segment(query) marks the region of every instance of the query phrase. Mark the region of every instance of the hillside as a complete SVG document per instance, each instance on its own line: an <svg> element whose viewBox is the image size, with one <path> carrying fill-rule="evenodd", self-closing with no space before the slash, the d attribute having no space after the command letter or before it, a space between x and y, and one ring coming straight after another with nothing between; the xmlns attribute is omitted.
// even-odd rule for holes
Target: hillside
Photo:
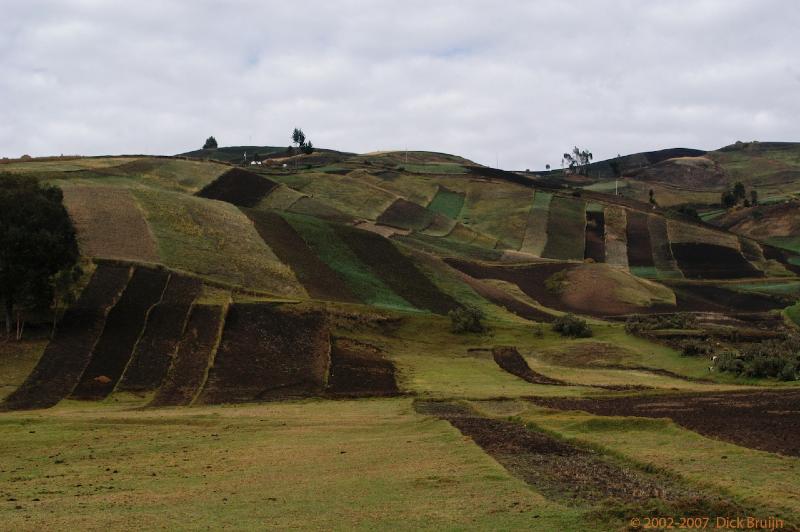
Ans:
<svg viewBox="0 0 800 532"><path fill-rule="evenodd" d="M420 509L419 522L521 526L515 505L540 515L547 529L619 528L621 508L656 503L672 512L761 512L798 522L796 485L764 474L774 467L797 467L800 419L783 401L796 401L800 371L789 354L768 367L747 357L764 344L780 354L795 345L800 276L796 201L733 209L707 223L646 202L636 187L654 187L658 200L670 190L678 206L716 195L736 179L770 194L800 192L793 145L763 143L704 153L680 148L625 157L621 196L613 195L607 162L593 164L596 174L578 181L556 173L533 175L484 167L458 156L424 151L356 154L327 150L293 156L283 148L246 146L189 152L173 157L132 156L11 161L0 165L0 184L7 174L35 177L59 187L78 234L84 269L81 292L49 339L50 315L32 316L27 340L0 346L2 434L15 442L5 469L22 468L20 445L28 445L39 458L53 455L44 434L57 433L72 445L90 445L74 428L86 422L101 441L91 449L139 505L145 496L142 479L164 455L177 469L157 473L166 486L154 488L161 506L174 496L182 516L215 513L207 482L233 503L244 522L255 523L244 511L255 481L270 486L272 502L290 505L292 517L320 523L304 497L338 514L345 529L363 522L351 509L365 504L374 522L394 525L382 504L400 492L392 506ZM102 482L88 457L61 450L73 471L51 496L63 508L77 508L65 498L77 488ZM591 337L563 337L552 326L567 314L577 314L591 327ZM459 335L449 315L476 308L487 331ZM105 502L91 493L85 512L58 511L63 526L82 526ZM16 500L43 492L42 479L31 475L3 494ZM391 479L377 465L355 480L341 472L375 463L384 451L399 470ZM279 526L288 519L268 504L258 514ZM342 493L339 499L321 488L319 474L328 475ZM156 440L131 449L137 430L150 430ZM185 453L210 453L216 460L180 462ZM21 440L11 437L33 419L39 428ZM691 408L696 396L720 407L706 412ZM115 523L132 524L133 512L120 508ZM202 449L188 444L199 426L203 432ZM281 471L281 483L264 479L266 470ZM742 419L737 432L726 427L734 414ZM148 514L147 525L162 525L161 516ZM736 457L736 468L720 461L722 455ZM45 523L45 514L35 510L32 523ZM176 485L196 494L168 493Z"/></svg>

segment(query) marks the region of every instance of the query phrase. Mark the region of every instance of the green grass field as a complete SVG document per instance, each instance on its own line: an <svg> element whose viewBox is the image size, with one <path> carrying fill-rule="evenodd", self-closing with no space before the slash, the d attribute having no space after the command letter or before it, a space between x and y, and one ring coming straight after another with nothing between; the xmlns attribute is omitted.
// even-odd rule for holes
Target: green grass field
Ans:
<svg viewBox="0 0 800 532"><path fill-rule="evenodd" d="M464 205L464 195L442 187L437 190L436 194L428 206L431 211L437 212L454 220L457 219Z"/></svg>
<svg viewBox="0 0 800 532"><path fill-rule="evenodd" d="M460 221L469 227L498 239L503 244L514 250L519 249L524 238L533 196L533 190L521 186L504 183L498 183L491 187L478 183L471 183L469 187L460 217Z"/></svg>
<svg viewBox="0 0 800 532"><path fill-rule="evenodd" d="M48 412L6 414L0 420L3 501L0 512L3 527L12 530L98 528L100 515L105 529L195 529L199 528L290 529L301 523L304 529L415 529L438 530L445 528L520 529L529 526L533 514L540 515L541 523L552 529L584 528L580 510L553 503L529 489L447 423L414 413L408 399L347 401L311 401L232 407L212 407L139 411L109 406L68 405Z"/></svg>

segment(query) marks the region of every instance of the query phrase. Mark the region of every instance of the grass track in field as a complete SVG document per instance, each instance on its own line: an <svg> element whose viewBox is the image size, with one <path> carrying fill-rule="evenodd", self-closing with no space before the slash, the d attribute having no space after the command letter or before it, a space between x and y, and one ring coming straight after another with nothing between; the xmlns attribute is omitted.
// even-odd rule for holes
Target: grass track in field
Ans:
<svg viewBox="0 0 800 532"><path fill-rule="evenodd" d="M546 245L547 239L547 226L550 204L553 196L549 193L536 190L529 215L524 238L521 246L520 251L533 254L537 256L541 256Z"/></svg>
<svg viewBox="0 0 800 532"><path fill-rule="evenodd" d="M586 203L582 200L558 196L554 196L550 204L548 219L547 240L542 256L549 258L565 260L584 260L586 218L585 213Z"/></svg>
<svg viewBox="0 0 800 532"><path fill-rule="evenodd" d="M435 196L428 206L429 210L437 212L454 220L458 219L464 204L465 199L465 195L440 186L437 191Z"/></svg>
<svg viewBox="0 0 800 532"><path fill-rule="evenodd" d="M415 308L410 303L397 294L366 265L353 252L337 234L333 227L323 221L310 217L294 215L286 213L284 217L322 261L339 275L359 300L372 305L409 310Z"/></svg>

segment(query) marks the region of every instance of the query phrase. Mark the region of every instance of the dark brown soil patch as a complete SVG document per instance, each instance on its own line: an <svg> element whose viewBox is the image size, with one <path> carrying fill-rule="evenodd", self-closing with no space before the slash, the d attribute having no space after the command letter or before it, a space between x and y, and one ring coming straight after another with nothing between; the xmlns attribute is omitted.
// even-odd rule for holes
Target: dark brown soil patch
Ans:
<svg viewBox="0 0 800 532"><path fill-rule="evenodd" d="M585 257L593 260L596 262L605 262L605 231L604 212L587 211L586 214L587 221L585 235Z"/></svg>
<svg viewBox="0 0 800 532"><path fill-rule="evenodd" d="M264 196L277 186L277 183L251 172L237 168L233 168L220 176L196 194L200 197L228 202L238 206L252 207L258 204Z"/></svg>
<svg viewBox="0 0 800 532"><path fill-rule="evenodd" d="M549 277L564 270L574 268L575 264L561 263L546 263L518 266L491 265L450 258L444 260L450 265L476 279L497 279L516 284L525 294L544 306L561 310L571 310L566 307L558 294L547 290L545 282Z"/></svg>
<svg viewBox="0 0 800 532"><path fill-rule="evenodd" d="M385 358L381 350L373 346L347 338L338 338L333 341L331 353L331 364L326 391L330 395L350 397L398 395L399 391L395 378L395 368L393 363Z"/></svg>
<svg viewBox="0 0 800 532"><path fill-rule="evenodd" d="M138 267L116 305L109 312L103 332L93 350L91 359L71 397L77 399L101 399L110 393L121 376L131 357L136 343L143 331L147 315L151 308L161 300L168 277L166 271Z"/></svg>
<svg viewBox="0 0 800 532"><path fill-rule="evenodd" d="M330 340L326 316L320 311L300 311L268 304L248 304L235 304L230 307L221 340L205 386L197 401L204 403L234 403L320 394L323 390L330 363Z"/></svg>
<svg viewBox="0 0 800 532"><path fill-rule="evenodd" d="M515 476L523 480L548 498L573 504L615 505L633 503L642 508L649 504L655 504L677 514L694 509L714 509L717 515L735 515L743 510L738 505L714 495L701 493L677 478L651 472L589 448L585 448L557 438L535 428L509 421L481 417L466 407L450 403L417 402L415 406L418 412L438 417L449 422L463 434L471 439Z"/></svg>
<svg viewBox="0 0 800 532"><path fill-rule="evenodd" d="M537 322L543 322L548 323L554 321L555 317L511 296L511 295L498 288L482 282L460 271L458 273L462 275L462 280L472 288L477 293L492 303L505 309L523 318Z"/></svg>
<svg viewBox="0 0 800 532"><path fill-rule="evenodd" d="M648 215L642 212L630 210L627 213L627 220L626 235L628 250L628 261L630 267L650 267L654 266L651 240L648 225Z"/></svg>
<svg viewBox="0 0 800 532"><path fill-rule="evenodd" d="M170 277L162 299L149 313L144 332L116 389L120 391L142 392L157 389L164 379L174 356L186 325L191 305L202 290L202 283L198 279L174 274Z"/></svg>
<svg viewBox="0 0 800 532"><path fill-rule="evenodd" d="M742 278L763 277L764 273L756 268L744 258L737 249L709 244L693 243L672 243L672 250L679 267L687 278L700 279L723 279Z"/></svg>
<svg viewBox="0 0 800 532"><path fill-rule="evenodd" d="M625 397L602 399L532 398L533 402L546 407L564 410L582 410L593 414L605 416L631 416L657 418L669 418L679 425L707 436L717 438L745 447L794 456L800 456L800 390L731 392L727 393L701 393L661 396Z"/></svg>
<svg viewBox="0 0 800 532"><path fill-rule="evenodd" d="M53 406L72 392L90 361L93 347L102 333L108 311L117 301L129 280L131 273L130 268L110 265L98 265L97 269L77 301L65 314L59 325L54 339L48 344L39 362L31 374L21 386L7 398L0 408L6 410L45 408Z"/></svg>
<svg viewBox="0 0 800 532"><path fill-rule="evenodd" d="M567 385L564 381L553 379L532 370L524 359L520 354L515 347L505 346L497 346L492 349L492 354L495 362L504 370L526 381L534 384L553 385Z"/></svg>
<svg viewBox="0 0 800 532"><path fill-rule="evenodd" d="M298 280L303 286L311 297L315 299L351 302L360 302L337 273L321 260L289 223L278 214L273 212L242 209L253 222L259 234L264 241L275 253L282 262L290 266Z"/></svg>
<svg viewBox="0 0 800 532"><path fill-rule="evenodd" d="M781 298L762 294L737 292L733 290L729 290L721 286L705 285L677 285L669 284L668 286L675 292L679 311L701 311L739 313L756 313L785 308L789 303Z"/></svg>
<svg viewBox="0 0 800 532"><path fill-rule="evenodd" d="M383 282L404 299L416 307L440 314L444 314L461 306L448 295L439 290L414 264L411 259L399 251L391 241L373 233L339 225L335 231L364 264L368 265Z"/></svg>
<svg viewBox="0 0 800 532"><path fill-rule="evenodd" d="M225 306L194 305L176 355L173 360L165 379L149 406L177 406L190 404L198 394L206 379L208 368L216 352L221 329L225 319Z"/></svg>
<svg viewBox="0 0 800 532"><path fill-rule="evenodd" d="M433 222L435 213L415 203L399 198L392 203L377 219L377 223L403 229L420 231L430 226Z"/></svg>

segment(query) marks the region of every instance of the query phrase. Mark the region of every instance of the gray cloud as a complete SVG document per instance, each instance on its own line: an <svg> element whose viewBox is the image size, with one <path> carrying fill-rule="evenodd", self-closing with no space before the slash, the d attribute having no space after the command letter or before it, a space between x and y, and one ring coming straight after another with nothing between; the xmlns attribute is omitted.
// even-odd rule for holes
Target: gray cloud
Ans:
<svg viewBox="0 0 800 532"><path fill-rule="evenodd" d="M301 125L317 146L362 152L380 149L429 149L460 154L482 163L520 169L559 163L560 154L575 144L591 148L597 157L672 146L714 148L739 140L798 140L800 69L798 63L800 12L791 2L776 0L509 1L498 4L486 0L291 2L244 0L223 2L193 1L12 0L4 2L0 24L0 155L174 153L195 148L211 133L223 144L288 144L291 128Z"/></svg>

